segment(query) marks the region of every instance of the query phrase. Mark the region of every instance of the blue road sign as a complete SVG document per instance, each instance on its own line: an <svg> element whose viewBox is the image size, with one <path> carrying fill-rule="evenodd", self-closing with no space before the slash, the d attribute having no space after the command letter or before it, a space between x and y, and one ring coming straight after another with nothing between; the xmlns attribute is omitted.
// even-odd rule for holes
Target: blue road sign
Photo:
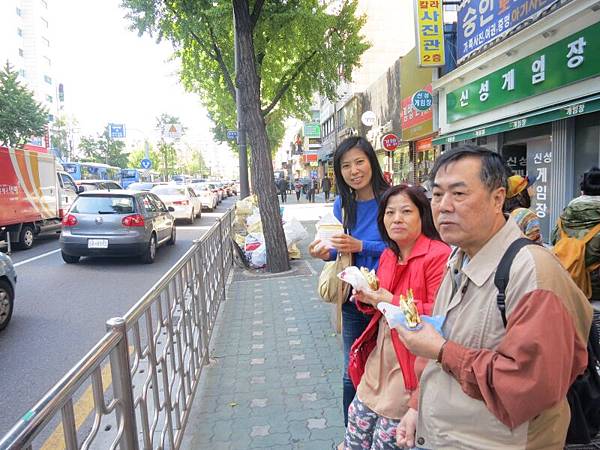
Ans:
<svg viewBox="0 0 600 450"><path fill-rule="evenodd" d="M140 164L141 168L146 169L151 169L152 167L152 161L149 159L145 158L141 160Z"/></svg>
<svg viewBox="0 0 600 450"><path fill-rule="evenodd" d="M108 125L109 127L109 134L111 138L116 139L121 139L125 138L126 133L125 130L125 125L123 124L112 124L112 123Z"/></svg>
<svg viewBox="0 0 600 450"><path fill-rule="evenodd" d="M227 139L232 140L233 140L237 139L238 135L238 134L237 130L227 130Z"/></svg>

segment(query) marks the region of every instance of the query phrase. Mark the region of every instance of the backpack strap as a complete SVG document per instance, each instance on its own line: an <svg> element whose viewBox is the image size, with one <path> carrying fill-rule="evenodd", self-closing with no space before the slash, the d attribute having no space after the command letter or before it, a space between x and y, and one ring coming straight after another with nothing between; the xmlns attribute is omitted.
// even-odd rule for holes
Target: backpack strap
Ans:
<svg viewBox="0 0 600 450"><path fill-rule="evenodd" d="M586 235L580 240L586 244L592 239L594 238L596 234L600 233L600 223L598 223L586 233Z"/></svg>
<svg viewBox="0 0 600 450"><path fill-rule="evenodd" d="M501 315L504 327L507 325L505 295L510 275L510 270L512 262L517 254L524 246L531 245L540 245L527 238L519 238L510 244L510 245L502 257L496 271L494 279L494 284L498 290L497 299L497 305Z"/></svg>

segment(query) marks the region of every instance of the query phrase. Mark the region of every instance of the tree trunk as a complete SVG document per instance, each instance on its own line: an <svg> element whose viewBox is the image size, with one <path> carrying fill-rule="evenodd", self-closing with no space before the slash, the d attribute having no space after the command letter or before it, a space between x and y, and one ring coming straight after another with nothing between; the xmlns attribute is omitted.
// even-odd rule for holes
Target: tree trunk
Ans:
<svg viewBox="0 0 600 450"><path fill-rule="evenodd" d="M279 204L275 187L270 148L267 135L265 122L260 109L260 84L256 69L251 22L248 0L233 0L233 4L235 19L235 38L237 39L240 64L236 82L239 88L241 105L246 122L245 126L247 131L251 147L253 174L253 185L255 193L257 194L267 253L267 271L274 273L286 271L290 269L288 254L279 208Z"/></svg>

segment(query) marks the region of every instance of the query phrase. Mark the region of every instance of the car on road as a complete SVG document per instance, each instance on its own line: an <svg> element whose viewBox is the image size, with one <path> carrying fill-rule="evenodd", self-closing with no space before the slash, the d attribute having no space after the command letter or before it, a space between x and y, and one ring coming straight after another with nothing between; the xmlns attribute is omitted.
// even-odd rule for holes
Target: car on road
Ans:
<svg viewBox="0 0 600 450"><path fill-rule="evenodd" d="M196 218L201 216L202 205L200 200L192 188L185 185L178 185L170 184L168 185L159 185L152 188L150 192L158 196L167 206L173 208L172 214L175 219L187 220L188 223L192 224Z"/></svg>
<svg viewBox="0 0 600 450"><path fill-rule="evenodd" d="M174 208L168 208L155 194L147 192L136 192L125 190L116 190L112 191L91 191L80 194L63 220L60 241L62 259L68 264L77 263L83 256L139 256L143 263L154 263L157 248L163 244L174 245L176 240L176 229L172 212Z"/></svg>
<svg viewBox="0 0 600 450"><path fill-rule="evenodd" d="M12 316L14 304L17 277L11 258L0 251L0 330L3 330L8 324Z"/></svg>
<svg viewBox="0 0 600 450"><path fill-rule="evenodd" d="M127 190L134 191L138 191L149 192L156 184L157 183L149 182L135 182L128 185Z"/></svg>
<svg viewBox="0 0 600 450"><path fill-rule="evenodd" d="M75 183L78 187L82 187L84 192L98 190L122 190L123 188L117 183L113 181L109 180L76 180Z"/></svg>
<svg viewBox="0 0 600 450"><path fill-rule="evenodd" d="M207 183L203 182L195 182L191 184L196 194L200 198L201 204L203 209L210 211L214 210L217 206L218 201L218 197L216 193L211 190Z"/></svg>

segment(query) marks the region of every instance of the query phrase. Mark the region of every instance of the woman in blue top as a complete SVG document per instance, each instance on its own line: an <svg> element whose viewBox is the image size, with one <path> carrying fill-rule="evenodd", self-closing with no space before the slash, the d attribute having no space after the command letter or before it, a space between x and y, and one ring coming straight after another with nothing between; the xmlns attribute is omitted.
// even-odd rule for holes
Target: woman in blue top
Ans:
<svg viewBox="0 0 600 450"><path fill-rule="evenodd" d="M389 186L384 179L378 160L371 144L363 137L351 137L344 140L334 152L334 170L336 181L337 195L334 202L334 215L342 222L342 207L344 211L343 220L344 227L350 234L341 234L330 239L334 249L320 248L318 240L310 244L309 249L312 256L327 261L335 259L338 251L353 253L353 265L377 270L379 258L386 246L381 237L377 225L378 201ZM356 392L347 372L350 348L355 340L362 334L369 322L371 317L360 312L353 302L347 301L342 305L342 333L344 348L343 407L345 425L347 425L348 408L354 397Z"/></svg>

